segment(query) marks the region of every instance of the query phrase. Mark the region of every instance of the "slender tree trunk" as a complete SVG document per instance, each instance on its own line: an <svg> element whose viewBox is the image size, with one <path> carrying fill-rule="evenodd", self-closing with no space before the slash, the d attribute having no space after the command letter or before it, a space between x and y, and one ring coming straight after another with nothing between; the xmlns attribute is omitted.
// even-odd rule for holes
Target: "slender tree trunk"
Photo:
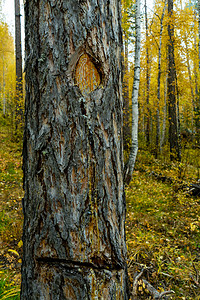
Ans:
<svg viewBox="0 0 200 300"><path fill-rule="evenodd" d="M3 115L5 119L6 115L6 104L5 89L5 65L4 54L3 56Z"/></svg>
<svg viewBox="0 0 200 300"><path fill-rule="evenodd" d="M16 130L20 127L22 126L22 121L23 117L22 106L23 92L22 73L22 56L21 39L21 35L20 8L20 0L15 0L15 45L16 65L16 126Z"/></svg>
<svg viewBox="0 0 200 300"><path fill-rule="evenodd" d="M169 16L168 33L169 38L168 51L168 111L169 131L169 135L170 155L170 159L172 160L176 160L180 159L179 147L178 142L178 127L177 112L176 91L175 87L176 83L176 74L174 56L174 26L172 18L173 14L173 0L168 0L168 12Z"/></svg>
<svg viewBox="0 0 200 300"><path fill-rule="evenodd" d="M194 75L195 83L195 107L194 105L195 109L194 114L196 113L196 103L198 100L198 77L197 73L198 67L196 64L196 57L195 58L193 62ZM194 34L194 42L195 56L199 55L196 53L198 53L197 44L196 38L196 34ZM197 14L196 9L194 12L194 22L193 27L196 22Z"/></svg>
<svg viewBox="0 0 200 300"><path fill-rule="evenodd" d="M187 63L188 75L190 86L192 102L192 105L193 109L191 114L192 118L192 132L194 132L194 127L195 111L196 111L195 104L195 95L193 87L194 85L192 78L190 63L189 54L188 43L186 33L184 36L184 41L186 49L186 59ZM195 71L194 69L194 73L195 75Z"/></svg>
<svg viewBox="0 0 200 300"><path fill-rule="evenodd" d="M160 87L161 69L161 57L162 41L163 23L164 16L166 7L166 0L165 3L160 21L160 31L159 40L158 59L158 69L157 88L157 104L156 123L156 149L155 154L156 152L156 159L161 151L160 134Z"/></svg>
<svg viewBox="0 0 200 300"><path fill-rule="evenodd" d="M146 123L146 143L148 148L150 144L150 109L149 102L150 84L150 64L149 55L148 38L148 23L147 8L147 4L146 0L145 1L145 21L146 39L146 106L147 110Z"/></svg>
<svg viewBox="0 0 200 300"><path fill-rule="evenodd" d="M123 108L122 89L122 41L120 4L119 0L101 2L72 0L37 0L30 0L25 3L26 54L26 84L25 125L23 159L25 197L23 203L24 221L23 244L22 283L21 300L53 299L115 299L128 300L125 234L124 228L125 218L125 205L123 181L123 160L122 137Z"/></svg>
<svg viewBox="0 0 200 300"><path fill-rule="evenodd" d="M128 146L130 142L131 134L130 130L129 117L130 113L129 112L130 109L129 104L129 89L128 70L128 39L127 34L125 34L124 41L124 69L123 88L123 97L124 101L123 116L123 133L124 149L127 150L128 150Z"/></svg>
<svg viewBox="0 0 200 300"><path fill-rule="evenodd" d="M129 184L131 180L133 171L134 169L138 148L138 94L139 90L140 74L140 47L141 41L140 43L141 38L140 19L140 0L136 0L135 22L136 26L136 35L135 50L135 54L134 75L133 85L132 96L132 129L131 142L131 146L128 163L127 164L125 170L125 180L127 184Z"/></svg>
<svg viewBox="0 0 200 300"><path fill-rule="evenodd" d="M200 84L198 87L198 94L196 106L196 112L195 117L197 132L197 141L200 142ZM200 0L198 0L198 5L197 3L198 9L198 35L199 39L198 46L198 56L199 60L198 64L199 68L198 72L200 75Z"/></svg>
<svg viewBox="0 0 200 300"><path fill-rule="evenodd" d="M177 104L177 133L178 141L177 139L178 145L178 160L181 161L181 139L180 130L181 126L180 115L180 95L178 85L178 80L176 71L176 67L175 70L176 84L176 88Z"/></svg>
<svg viewBox="0 0 200 300"><path fill-rule="evenodd" d="M196 56L198 56L198 49L197 45L196 34L194 34L194 41L195 57L193 62L194 76L195 87L194 88L194 103L193 107L194 123L195 128L193 132L193 133L196 132L197 134L198 130L198 119L197 104L199 100L198 89L198 69L199 69L197 65L196 64ZM195 8L194 13L194 20L193 29L194 27L196 22L197 16L197 12Z"/></svg>
<svg viewBox="0 0 200 300"><path fill-rule="evenodd" d="M166 73L166 77L164 85L164 100L163 115L162 133L161 142L161 152L164 144L165 144L166 138L166 127L167 111L167 80L168 76Z"/></svg>

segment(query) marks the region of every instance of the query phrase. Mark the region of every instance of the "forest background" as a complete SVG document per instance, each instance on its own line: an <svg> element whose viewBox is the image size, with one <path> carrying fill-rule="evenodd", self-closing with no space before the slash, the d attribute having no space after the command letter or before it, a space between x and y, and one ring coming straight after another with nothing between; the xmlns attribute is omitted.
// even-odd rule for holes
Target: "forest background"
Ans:
<svg viewBox="0 0 200 300"><path fill-rule="evenodd" d="M200 76L198 7L195 1L175 1L173 16L169 17L166 2L158 0L151 5L147 4L147 14L145 14L145 3L141 3L141 23L142 24L140 82L138 103L139 107L139 133L138 137L139 147L135 168L131 182L126 187L127 213L127 233L128 263L130 282L130 288L136 287L140 299L151 299L152 296L145 283L145 279L160 293L172 289L176 294L168 296L168 299L200 299L200 211L199 192L200 156L199 133L199 96ZM21 200L23 196L22 181L22 149L23 123L19 127L18 109L23 107L24 99L16 94L14 31L3 14L1 5L0 22L0 124L1 128L0 137L1 141L0 158L0 269L0 299L19 299L20 271L22 252L22 218ZM131 100L134 70L135 20L135 3L129 0L122 0L122 21L124 40L124 80L123 85L124 107L124 161L128 159L131 143L130 133L131 129ZM174 84L175 88L177 126L180 157L170 156L169 131L170 124L168 88L167 82L169 61L168 54L169 37L168 28L171 23L174 28L174 35L173 39L176 76ZM160 67L160 83L157 82ZM141 274L140 280L136 280L137 274ZM161 94L158 98L158 87ZM161 57L159 67L159 52Z"/></svg>

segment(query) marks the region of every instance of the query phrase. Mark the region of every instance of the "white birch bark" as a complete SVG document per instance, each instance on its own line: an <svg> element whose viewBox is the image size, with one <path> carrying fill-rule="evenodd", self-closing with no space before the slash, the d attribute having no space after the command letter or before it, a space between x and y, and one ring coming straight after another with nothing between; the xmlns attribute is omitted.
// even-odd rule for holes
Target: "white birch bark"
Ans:
<svg viewBox="0 0 200 300"><path fill-rule="evenodd" d="M136 33L135 52L135 56L134 77L132 95L132 125L131 140L132 142L129 157L129 159L125 169L125 182L128 183L131 181L132 175L134 169L138 148L138 94L139 90L140 74L140 47L141 41L140 43L141 38L140 13L140 0L136 0L136 10L135 15Z"/></svg>

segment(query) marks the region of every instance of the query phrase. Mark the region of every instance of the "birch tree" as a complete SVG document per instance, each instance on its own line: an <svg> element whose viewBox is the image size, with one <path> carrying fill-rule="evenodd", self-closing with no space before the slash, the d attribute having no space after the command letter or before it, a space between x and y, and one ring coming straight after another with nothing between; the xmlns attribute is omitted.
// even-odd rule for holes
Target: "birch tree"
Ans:
<svg viewBox="0 0 200 300"><path fill-rule="evenodd" d="M137 154L138 148L138 94L139 90L140 74L140 42L141 38L140 19L140 0L136 0L135 22L136 26L136 37L135 46L134 67L134 78L133 82L132 99L132 121L131 142L131 147L128 161L125 170L125 182L128 184L131 180Z"/></svg>
<svg viewBox="0 0 200 300"><path fill-rule="evenodd" d="M24 220L21 300L46 299L118 299L125 300L129 299L128 294L125 235L124 229L125 217L125 205L123 181L122 114L123 103L122 96L122 40L120 4L119 0L98 2L94 0L81 1L77 0L42 0L37 1L31 0L25 2L26 58L26 85L25 122L23 157L24 183L25 195L23 203Z"/></svg>

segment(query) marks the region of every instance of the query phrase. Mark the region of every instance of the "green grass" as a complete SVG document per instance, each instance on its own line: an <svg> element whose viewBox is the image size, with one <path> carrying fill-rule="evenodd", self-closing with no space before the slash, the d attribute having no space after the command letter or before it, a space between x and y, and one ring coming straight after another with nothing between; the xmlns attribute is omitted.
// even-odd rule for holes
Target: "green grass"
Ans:
<svg viewBox="0 0 200 300"><path fill-rule="evenodd" d="M14 284L11 279L11 274L1 272L0 275L1 275L0 284L0 299L3 300L19 300L20 298L20 286L18 285L12 285Z"/></svg>

